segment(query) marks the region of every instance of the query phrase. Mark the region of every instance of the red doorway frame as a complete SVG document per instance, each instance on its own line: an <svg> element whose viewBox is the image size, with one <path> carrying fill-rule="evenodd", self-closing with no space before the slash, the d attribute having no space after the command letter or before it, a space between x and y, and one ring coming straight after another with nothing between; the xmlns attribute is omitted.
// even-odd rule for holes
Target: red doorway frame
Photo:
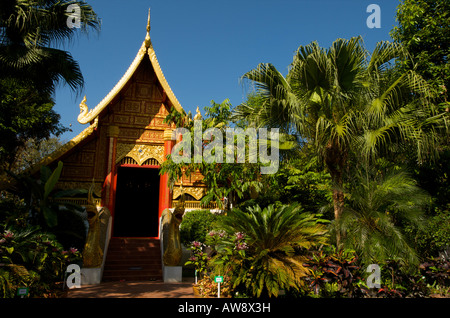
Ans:
<svg viewBox="0 0 450 318"><path fill-rule="evenodd" d="M118 168L121 167L139 168L148 169L160 169L160 165L146 165L142 166L137 164L116 164L114 168L114 173L112 183L111 214L112 219L111 228L111 238L122 238L114 235L114 220L116 200L117 182ZM135 238L140 238L159 239L160 227L160 216L161 218L160 203L158 209L158 237L132 237ZM163 199L162 198L161 189L163 180L163 176L160 175L159 196L159 200Z"/></svg>

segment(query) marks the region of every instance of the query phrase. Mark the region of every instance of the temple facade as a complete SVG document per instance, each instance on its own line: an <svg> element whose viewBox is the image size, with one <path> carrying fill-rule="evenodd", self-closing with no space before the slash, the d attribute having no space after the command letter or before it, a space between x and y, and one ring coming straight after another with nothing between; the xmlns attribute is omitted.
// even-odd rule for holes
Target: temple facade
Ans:
<svg viewBox="0 0 450 318"><path fill-rule="evenodd" d="M88 125L81 133L41 163L53 167L61 160L64 168L56 188L63 189L81 188L88 189L93 185L96 207L107 207L112 218L111 237L140 237L159 238L159 220L164 209L171 208L181 194L180 181L170 188L168 182L168 177L159 173L160 167L175 144L172 136L175 125L163 122L165 118L173 108L180 112L184 112L164 76L155 54L150 37L150 17L146 36L135 58L124 75L99 104L92 108L88 107L88 101L85 96L80 105L79 123ZM183 189L186 196L186 208L200 208L200 200L207 190L201 183L202 175L196 174L182 180ZM72 200L81 205L87 205L87 198L64 198L68 201Z"/></svg>

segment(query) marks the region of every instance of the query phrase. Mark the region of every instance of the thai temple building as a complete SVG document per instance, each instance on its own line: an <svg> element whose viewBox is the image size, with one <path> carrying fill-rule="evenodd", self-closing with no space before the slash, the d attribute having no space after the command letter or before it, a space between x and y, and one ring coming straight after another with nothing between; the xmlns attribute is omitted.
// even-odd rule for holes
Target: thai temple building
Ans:
<svg viewBox="0 0 450 318"><path fill-rule="evenodd" d="M85 96L80 105L79 123L88 125L81 133L38 165L47 165L54 170L59 161L63 162L62 172L56 189L92 189L93 193L91 203L87 198L64 198L59 200L72 202L85 206L95 207L93 216L97 218L100 225L99 233L93 234L95 242L102 249L100 255L85 255L85 263L82 272L82 281L89 284L107 280L162 279L162 266L160 246L160 218L165 209L175 207L183 189L186 198L185 205L186 209L201 209L200 200L206 193L205 187L201 182L202 176L197 174L179 181L170 189L168 182L168 177L159 173L160 167L176 142L171 138L175 125L163 122L165 118L173 108L183 113L183 109L165 78L157 59L150 37L150 15L149 17L146 36L134 59L124 75L99 104L92 108L87 105L89 101Z"/></svg>

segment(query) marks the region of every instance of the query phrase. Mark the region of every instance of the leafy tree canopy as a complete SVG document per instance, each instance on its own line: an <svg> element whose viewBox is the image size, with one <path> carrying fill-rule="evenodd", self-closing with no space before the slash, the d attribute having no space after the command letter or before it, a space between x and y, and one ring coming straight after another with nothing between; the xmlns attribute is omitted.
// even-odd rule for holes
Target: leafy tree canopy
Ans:
<svg viewBox="0 0 450 318"><path fill-rule="evenodd" d="M450 65L448 62L450 51L450 2L446 0L405 0L398 6L397 17L399 25L391 31L391 36L397 41L403 44L412 56L412 59L404 60L404 66L408 68L413 68L426 79L431 83L435 93L440 97L441 101L447 101L448 92L447 91L450 86Z"/></svg>
<svg viewBox="0 0 450 318"><path fill-rule="evenodd" d="M16 158L16 154L20 147L23 147L28 140L32 138L38 141L49 138L52 135L58 135L68 130L59 123L60 115L53 110L54 102L48 93L42 93L30 85L25 85L17 81L2 79L0 83L0 158L3 168L9 168Z"/></svg>
<svg viewBox="0 0 450 318"><path fill-rule="evenodd" d="M31 0L20 1L12 0L2 0L0 4L0 78L17 78L22 80L26 79L32 82L37 89L52 93L58 83L64 83L68 85L74 90L82 88L84 82L79 65L68 52L58 49L60 45L65 44L76 36L79 29L85 32L91 29L100 30L100 20L90 5L85 2L64 0L60 1L48 0L35 1ZM79 28L68 25L68 19L72 19L70 10L68 10L68 5L76 5L79 10Z"/></svg>

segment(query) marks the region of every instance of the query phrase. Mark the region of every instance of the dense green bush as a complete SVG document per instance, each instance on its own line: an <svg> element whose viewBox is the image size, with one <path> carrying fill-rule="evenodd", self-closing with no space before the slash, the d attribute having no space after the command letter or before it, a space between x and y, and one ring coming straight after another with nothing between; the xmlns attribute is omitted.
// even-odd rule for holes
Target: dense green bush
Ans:
<svg viewBox="0 0 450 318"><path fill-rule="evenodd" d="M180 235L181 241L185 246L189 246L191 242L195 241L199 242L204 243L205 241L206 234L210 232L214 228L214 224L218 219L221 215L214 214L207 210L194 210L192 211L186 212L181 223L180 228Z"/></svg>
<svg viewBox="0 0 450 318"><path fill-rule="evenodd" d="M450 203L445 211L437 208L433 211L428 214L430 214L427 219L426 225L423 230L419 230L406 226L405 229L411 240L414 244L419 254L423 257L436 257L450 247Z"/></svg>

